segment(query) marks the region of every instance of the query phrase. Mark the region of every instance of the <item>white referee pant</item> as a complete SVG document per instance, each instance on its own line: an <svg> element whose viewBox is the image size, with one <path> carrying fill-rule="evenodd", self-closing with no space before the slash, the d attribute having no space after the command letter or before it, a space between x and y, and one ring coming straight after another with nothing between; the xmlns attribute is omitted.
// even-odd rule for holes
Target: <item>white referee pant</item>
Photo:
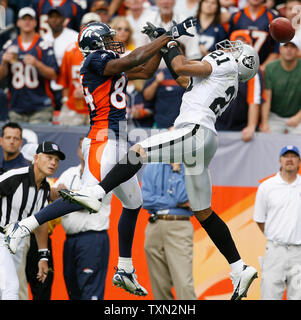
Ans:
<svg viewBox="0 0 301 320"><path fill-rule="evenodd" d="M217 149L218 139L216 134L211 130L195 124L189 124L179 128L176 127L172 130L164 132L151 136L143 141L138 143L145 151L147 155L146 162L183 163L185 168L185 179L187 192L191 207L193 211L198 211L209 208L211 204L212 187L210 173L208 167Z"/></svg>
<svg viewBox="0 0 301 320"><path fill-rule="evenodd" d="M0 233L0 286L1 300L18 300L19 296L19 282L17 273L14 261L12 255L9 251L5 243L4 234Z"/></svg>
<svg viewBox="0 0 301 320"><path fill-rule="evenodd" d="M287 300L301 300L301 245L289 245L281 244L268 240L267 242L265 255L263 261L261 283L261 300L282 300L285 287L287 291Z"/></svg>

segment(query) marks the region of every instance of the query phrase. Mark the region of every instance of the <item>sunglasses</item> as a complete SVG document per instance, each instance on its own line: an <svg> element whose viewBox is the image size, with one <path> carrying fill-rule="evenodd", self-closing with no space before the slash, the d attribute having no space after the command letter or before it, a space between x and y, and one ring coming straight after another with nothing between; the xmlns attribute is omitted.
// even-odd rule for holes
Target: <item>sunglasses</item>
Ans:
<svg viewBox="0 0 301 320"><path fill-rule="evenodd" d="M125 28L119 27L118 26L117 31L122 31L123 30L127 32L130 32L130 29L129 28Z"/></svg>

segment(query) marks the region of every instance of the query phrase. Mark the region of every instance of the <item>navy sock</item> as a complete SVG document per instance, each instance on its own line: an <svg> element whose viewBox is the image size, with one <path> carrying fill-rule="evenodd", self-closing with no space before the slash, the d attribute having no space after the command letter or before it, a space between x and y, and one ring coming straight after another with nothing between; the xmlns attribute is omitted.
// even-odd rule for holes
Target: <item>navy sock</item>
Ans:
<svg viewBox="0 0 301 320"><path fill-rule="evenodd" d="M34 215L39 224L40 225L48 221L55 219L64 215L75 211L82 210L83 208L81 205L72 203L65 201L61 198L59 198L44 208L36 214Z"/></svg>
<svg viewBox="0 0 301 320"><path fill-rule="evenodd" d="M137 173L142 166L143 162L141 156L136 152L130 149L127 154L115 165L99 184L104 190L105 190L106 194L122 183L127 181Z"/></svg>
<svg viewBox="0 0 301 320"><path fill-rule="evenodd" d="M130 258L131 256L132 247L135 230L137 218L141 207L140 207L136 209L129 209L123 208L123 210L120 217L118 225L119 243L119 256L122 257Z"/></svg>
<svg viewBox="0 0 301 320"><path fill-rule="evenodd" d="M234 242L231 235L230 231L228 227L222 219L213 211L212 213L205 221L201 222L202 227L203 227L215 245L224 256L227 260L229 264L233 263L241 259Z"/></svg>

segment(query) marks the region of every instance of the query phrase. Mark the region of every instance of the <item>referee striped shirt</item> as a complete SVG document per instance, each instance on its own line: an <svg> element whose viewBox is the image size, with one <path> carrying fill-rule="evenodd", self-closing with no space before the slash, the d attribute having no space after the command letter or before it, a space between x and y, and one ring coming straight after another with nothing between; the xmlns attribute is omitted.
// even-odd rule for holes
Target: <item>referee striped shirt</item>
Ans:
<svg viewBox="0 0 301 320"><path fill-rule="evenodd" d="M7 224L18 221L38 212L49 203L50 189L49 183L46 181L46 177L42 182L38 191L37 188L34 176L33 166L29 166L10 170L0 176L0 226L3 227Z"/></svg>

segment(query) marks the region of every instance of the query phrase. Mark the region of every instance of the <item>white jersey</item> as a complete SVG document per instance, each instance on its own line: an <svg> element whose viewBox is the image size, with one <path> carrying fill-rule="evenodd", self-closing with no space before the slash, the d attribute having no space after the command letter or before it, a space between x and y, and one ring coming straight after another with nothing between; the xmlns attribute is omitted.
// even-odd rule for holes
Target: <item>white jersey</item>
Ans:
<svg viewBox="0 0 301 320"><path fill-rule="evenodd" d="M181 127L186 124L191 123L198 124L211 130L216 133L215 125L216 117L220 116L226 109L232 100L236 97L238 89L238 65L231 53L229 53L219 50L217 50L202 58L211 64L212 68L212 72L207 78L199 77L191 77L191 82L183 96L179 115L176 119L174 125L176 127Z"/></svg>

